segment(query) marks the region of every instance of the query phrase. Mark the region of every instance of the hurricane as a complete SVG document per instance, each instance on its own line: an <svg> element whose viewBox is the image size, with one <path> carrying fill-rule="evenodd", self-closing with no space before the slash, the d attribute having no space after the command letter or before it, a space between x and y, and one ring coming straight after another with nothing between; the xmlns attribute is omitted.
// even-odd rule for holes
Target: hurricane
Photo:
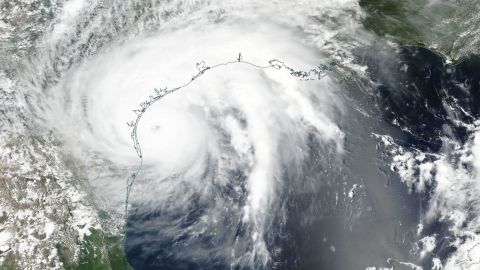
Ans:
<svg viewBox="0 0 480 270"><path fill-rule="evenodd" d="M480 269L480 188L478 175L480 168L480 62L477 37L480 5L474 1L437 0L433 1L341 0L270 1L98 0L17 0L0 3L0 229L0 266L4 269L410 269Z"/></svg>

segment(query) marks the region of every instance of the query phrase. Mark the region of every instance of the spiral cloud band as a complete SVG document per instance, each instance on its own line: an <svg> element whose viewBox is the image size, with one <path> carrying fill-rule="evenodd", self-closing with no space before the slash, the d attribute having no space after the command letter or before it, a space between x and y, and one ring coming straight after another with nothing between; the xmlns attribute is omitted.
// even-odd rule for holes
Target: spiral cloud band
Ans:
<svg viewBox="0 0 480 270"><path fill-rule="evenodd" d="M277 199L282 193L282 180L286 174L299 174L302 162L308 155L308 141L312 135L326 145L331 145L341 155L344 135L335 122L343 105L336 95L336 82L327 76L317 81L305 81L293 76L286 70L264 69L249 65L229 65L216 67L179 91L166 96L146 110L137 128L138 140L142 148L143 167L135 182L130 199L137 215L139 210L146 214L152 211L180 211L196 200L202 204L207 204L205 213L198 217L202 222L191 225L188 230L212 230L220 217L234 210L239 226L248 226L250 231L241 240L247 242L250 260L268 261L270 256L263 238L272 223L273 217L269 212L276 208ZM74 70L61 82L50 93L47 117L71 144L92 150L119 166L134 169L138 161L130 137L130 127L124 123L136 116L132 112L155 88L174 87L184 84L197 71L194 62L221 63L234 58L237 52L244 52L244 58L250 62L268 65L268 61L279 56L291 65L306 70L317 65L318 51L300 39L292 40L293 33L274 24L265 24L260 27L249 26L245 21L242 28L235 26L190 26L179 29L163 29L159 35L143 37L91 58ZM99 195L110 203L120 204L124 180L103 179L91 180ZM220 191L231 188L233 193L225 197Z"/></svg>
<svg viewBox="0 0 480 270"><path fill-rule="evenodd" d="M448 1L399 1L391 6L388 1L328 0L283 1L151 0L80 0L36 1L17 0L22 3L33 2L39 19L4 19L0 13L0 58L9 68L0 68L1 123L6 123L0 137L7 138L1 146L0 166L6 164L4 197L9 218L5 219L0 208L0 264L8 247L22 256L22 266L28 265L27 255L34 258L37 249L50 256L35 267L66 264L59 259L70 253L72 262L88 261L90 239L118 237L118 257L136 269L401 269L474 269L480 260L478 180L480 148L478 97L478 56L453 65L437 54L445 51L446 41L440 41L438 50L398 44L390 35L397 23L414 28L413 20L401 21L403 9L423 7L414 18L452 6ZM105 241L92 249L105 255L111 244ZM15 18L17 10L8 3L0 7ZM35 213L23 213L23 209L42 209ZM421 38L400 28L399 33ZM10 58L9 49L18 53Z"/></svg>

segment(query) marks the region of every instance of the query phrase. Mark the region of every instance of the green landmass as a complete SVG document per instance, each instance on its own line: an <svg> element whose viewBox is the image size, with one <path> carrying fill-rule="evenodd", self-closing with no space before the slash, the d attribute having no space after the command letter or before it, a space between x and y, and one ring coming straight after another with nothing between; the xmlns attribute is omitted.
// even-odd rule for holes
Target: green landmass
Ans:
<svg viewBox="0 0 480 270"><path fill-rule="evenodd" d="M446 58L454 62L459 61L472 54L478 54L480 47L480 3L476 0L454 0L450 1L442 0L433 1L425 0L360 0L360 5L366 13L363 24L365 28L376 33L379 37L391 40L401 45L419 45L432 49L441 54Z"/></svg>
<svg viewBox="0 0 480 270"><path fill-rule="evenodd" d="M16 264L16 260L15 256L13 252L9 252L5 257L5 259L3 263L0 267L0 270L15 270L17 269Z"/></svg>
<svg viewBox="0 0 480 270"><path fill-rule="evenodd" d="M81 249L81 253L82 253L78 262L74 261L73 252L67 247L57 244L56 246L59 257L66 270L132 270L132 267L128 265L123 247L123 238L115 236L107 236L99 230L92 230L90 235L86 236L83 241L79 242Z"/></svg>

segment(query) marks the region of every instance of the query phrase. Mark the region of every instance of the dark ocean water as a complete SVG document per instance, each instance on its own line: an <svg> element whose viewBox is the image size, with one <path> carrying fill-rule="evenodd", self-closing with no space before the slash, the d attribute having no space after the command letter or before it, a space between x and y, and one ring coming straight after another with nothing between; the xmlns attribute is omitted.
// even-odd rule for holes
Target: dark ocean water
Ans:
<svg viewBox="0 0 480 270"><path fill-rule="evenodd" d="M469 135L467 129L455 122L471 123L479 116L480 110L479 102L480 58L474 55L455 65L445 63L444 59L434 52L421 47L406 46L396 50L363 50L363 64L367 65L371 83L346 85L345 98L351 100L341 127L346 133L346 154L340 159L335 156L333 149L320 143L313 138L309 141L310 157L303 165L301 175L290 175L285 167L284 188L279 202L272 211L274 218L272 229L263 235L272 258L265 266L254 259L232 264L231 249L236 241L244 241L235 252L248 252L250 248L247 237L249 228L242 225L239 213L227 213L214 228L215 232L205 232L194 237L185 229L196 223L214 202L196 201L194 197L183 209L170 212L161 211L145 213L140 205L134 206L129 218L126 248L130 264L136 269L321 269L363 269L372 265L392 266L386 261L391 257L390 263L407 261L422 265L426 270L432 267L430 260L419 261L411 252L420 236L415 233L428 201L429 191L419 194L410 191L389 168L389 157L378 144L372 133L387 134L405 148L436 153L442 146L441 137L450 137L464 142ZM424 229L425 234L436 233L444 238L449 234L445 224L434 222ZM454 250L441 240L435 252L445 258ZM220 191L241 205L245 199L241 192L236 194L233 190ZM245 175L240 171L231 174L239 184L245 180ZM349 196L349 190L355 184L359 186L353 197ZM359 114L359 108L367 114Z"/></svg>
<svg viewBox="0 0 480 270"><path fill-rule="evenodd" d="M480 55L468 55L479 50L479 1L421 1L375 0L273 1L179 1L17 0L0 2L0 107L2 165L5 186L0 204L8 215L0 224L2 235L0 262L7 257L12 268L33 269L67 266L115 269L126 251L129 264L136 269L364 269L371 267L410 269L405 263L412 263L431 270L438 261L447 270L478 263L480 242L479 201L480 111ZM215 90L212 96L182 96L150 117L164 125L144 125L145 151L151 150L157 160L143 167L137 201L125 199L125 180L138 166L127 122L138 115L132 111L157 87L171 87L163 75L176 79L222 61L235 61L240 50L246 60L262 65L277 57L296 68L311 68L313 58L329 72L327 83L313 81L314 88L285 98L280 90L256 96L258 90L284 89L297 81L270 80L268 72L222 70L219 85L215 74L203 86ZM250 182L257 161L276 177L264 177L259 185ZM217 105L218 96L230 98L230 87L252 91ZM124 214L125 200L129 212L125 248L121 249ZM116 239L113 243L84 238L94 231ZM418 191L422 164L431 176ZM149 167L155 162L171 163L171 171ZM421 239L434 238L434 249L426 251ZM52 178L58 181L48 189L42 181ZM391 160L406 153L412 156L406 158L396 163ZM233 143L232 136L253 140ZM439 53L461 60L451 63ZM59 253L64 248L75 257ZM424 47L393 44L426 44ZM170 176L155 180L154 174ZM272 108L271 118L262 116ZM344 144L341 154L336 143ZM25 208L36 214L24 215ZM260 155L259 146L268 145ZM216 87L224 82L232 85Z"/></svg>
<svg viewBox="0 0 480 270"><path fill-rule="evenodd" d="M428 153L432 155L439 154L444 146L443 141L454 141L463 144L472 136L472 132L467 125L473 125L479 116L480 102L480 57L473 55L453 64L448 64L439 54L425 48L416 46L404 46L394 52L377 52L366 57L372 80L377 84L375 98L375 104L385 123L394 123L391 127L401 134L393 136L398 144L406 149ZM439 235L437 245L433 252L443 261L456 249L451 245L454 238L449 230L449 222L436 220L427 223L422 235ZM432 183L425 191L420 193L420 205L417 209L419 217L423 216L436 184ZM431 255L427 255L420 263L424 269L432 269ZM458 162L455 158L451 158L453 163Z"/></svg>

